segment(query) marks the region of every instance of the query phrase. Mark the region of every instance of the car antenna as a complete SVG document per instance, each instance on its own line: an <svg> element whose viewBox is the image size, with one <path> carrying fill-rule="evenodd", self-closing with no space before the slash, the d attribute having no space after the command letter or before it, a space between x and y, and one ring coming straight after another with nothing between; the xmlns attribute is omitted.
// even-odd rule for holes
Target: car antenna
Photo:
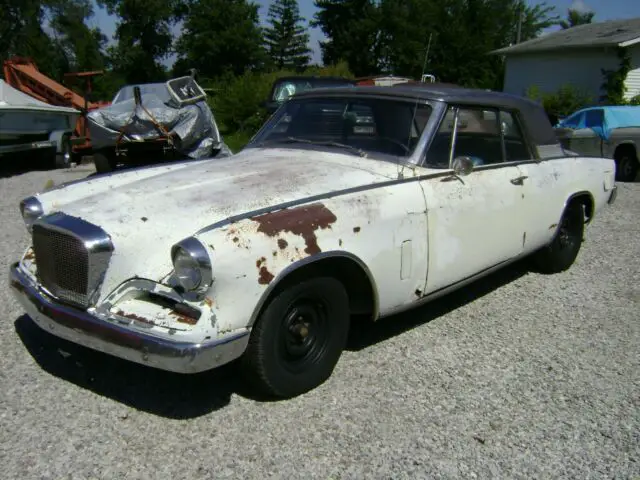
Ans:
<svg viewBox="0 0 640 480"><path fill-rule="evenodd" d="M421 81L424 75L426 68L433 34L432 31L429 35L427 46L425 53L421 75L420 77ZM419 100L420 99L416 98L412 118L409 126L408 137L408 143L410 143L411 137L411 132L415 122L415 118L417 110ZM403 174L405 166L403 165L401 169L398 173L398 178L403 178Z"/></svg>

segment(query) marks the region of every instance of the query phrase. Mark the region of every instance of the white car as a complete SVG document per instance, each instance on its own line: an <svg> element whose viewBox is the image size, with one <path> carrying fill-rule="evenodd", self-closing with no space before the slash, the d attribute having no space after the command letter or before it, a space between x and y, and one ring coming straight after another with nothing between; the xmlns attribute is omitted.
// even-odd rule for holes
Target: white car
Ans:
<svg viewBox="0 0 640 480"><path fill-rule="evenodd" d="M561 272L572 265L580 249L585 227L616 195L614 160L582 158L564 152L542 108L524 98L477 90L405 85L396 87L356 87L313 90L293 97L274 114L241 152L228 158L179 162L97 176L24 199L20 208L34 243L10 270L10 284L29 316L46 331L96 350L161 369L185 373L208 370L241 357L240 366L257 387L276 397L292 397L318 386L330 376L344 348L352 315L367 315L372 321L418 306L528 255L542 272Z"/></svg>

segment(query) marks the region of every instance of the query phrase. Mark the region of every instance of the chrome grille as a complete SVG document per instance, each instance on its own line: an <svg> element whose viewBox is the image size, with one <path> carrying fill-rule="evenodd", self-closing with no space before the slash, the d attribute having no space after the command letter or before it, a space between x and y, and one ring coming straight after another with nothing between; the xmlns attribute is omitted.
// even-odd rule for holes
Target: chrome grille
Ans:
<svg viewBox="0 0 640 480"><path fill-rule="evenodd" d="M86 306L87 302L88 272L88 253L82 241L68 234L53 230L41 225L34 225L33 232L33 246L36 258L38 278L49 292L58 298L82 306Z"/></svg>
<svg viewBox="0 0 640 480"><path fill-rule="evenodd" d="M94 304L97 297L113 251L113 245L109 236L99 227L79 218L58 212L42 217L34 223L32 233L38 280L49 293L61 301L85 308Z"/></svg>

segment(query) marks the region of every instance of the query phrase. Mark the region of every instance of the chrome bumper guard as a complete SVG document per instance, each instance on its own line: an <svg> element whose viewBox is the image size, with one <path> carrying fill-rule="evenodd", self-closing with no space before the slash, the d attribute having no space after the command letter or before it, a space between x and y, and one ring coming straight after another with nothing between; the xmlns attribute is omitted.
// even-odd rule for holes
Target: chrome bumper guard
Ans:
<svg viewBox="0 0 640 480"><path fill-rule="evenodd" d="M32 320L44 330L56 336L101 352L127 360L164 370L180 373L196 373L212 369L238 357L245 351L249 338L249 331L244 332L204 343L193 343L174 341L124 327L99 318L88 312L61 304L39 289L21 270L17 262L10 267L10 286L16 297Z"/></svg>
<svg viewBox="0 0 640 480"><path fill-rule="evenodd" d="M618 187L614 185L612 189L612 191L607 202L610 205L614 203L616 199L618 191Z"/></svg>

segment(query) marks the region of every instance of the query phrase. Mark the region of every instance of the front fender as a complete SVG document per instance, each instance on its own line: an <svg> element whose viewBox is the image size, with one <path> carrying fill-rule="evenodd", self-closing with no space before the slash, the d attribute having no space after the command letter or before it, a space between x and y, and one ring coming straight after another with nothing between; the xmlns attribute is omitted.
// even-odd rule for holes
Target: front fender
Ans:
<svg viewBox="0 0 640 480"><path fill-rule="evenodd" d="M255 320L257 313L277 285L292 272L311 263L332 256L348 257L358 263L366 272L372 284L378 286L380 312L415 300L415 290L423 288L426 277L427 257L427 233L424 197L417 181L322 200L251 216L211 229L203 230L195 236L207 247L212 258L214 281L208 293L222 331L250 326Z"/></svg>

